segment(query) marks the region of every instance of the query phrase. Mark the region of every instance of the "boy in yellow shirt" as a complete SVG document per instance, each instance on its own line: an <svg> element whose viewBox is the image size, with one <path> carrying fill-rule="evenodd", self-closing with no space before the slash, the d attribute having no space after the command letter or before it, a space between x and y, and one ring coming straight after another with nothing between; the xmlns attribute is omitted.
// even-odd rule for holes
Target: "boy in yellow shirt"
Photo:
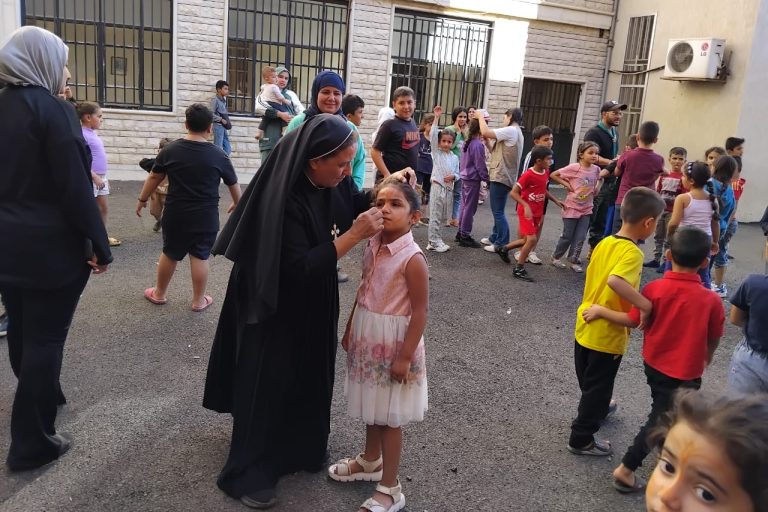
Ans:
<svg viewBox="0 0 768 512"><path fill-rule="evenodd" d="M572 423L568 451L578 455L607 456L612 454L610 442L596 440L593 435L599 430L601 421L608 415L616 375L629 341L629 329L602 319L586 323L581 313L595 303L618 312L629 312L634 304L641 312L641 326L651 311L651 302L638 292L644 255L636 243L654 235L657 222L665 207L663 199L654 190L643 187L636 187L627 192L621 206L622 227L616 234L605 238L595 247L588 265L582 303L577 312L574 358L577 377L581 393L577 417Z"/></svg>

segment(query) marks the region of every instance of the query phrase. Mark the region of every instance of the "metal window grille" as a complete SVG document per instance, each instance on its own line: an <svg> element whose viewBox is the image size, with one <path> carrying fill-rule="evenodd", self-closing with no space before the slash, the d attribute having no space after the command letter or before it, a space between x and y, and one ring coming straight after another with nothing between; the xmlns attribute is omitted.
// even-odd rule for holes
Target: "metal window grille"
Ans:
<svg viewBox="0 0 768 512"><path fill-rule="evenodd" d="M553 148L556 165L561 166L569 162L574 138L579 101L582 88L581 84L529 78L524 78L520 106L523 111L524 119L523 125L524 143L524 152L528 152L533 145L532 131L536 126L545 125L552 129L554 137L554 143Z"/></svg>
<svg viewBox="0 0 768 512"><path fill-rule="evenodd" d="M72 78L70 86L76 99L94 101L105 107L157 110L171 110L172 100L172 0L27 0L23 3L25 24L39 26L58 34L69 46L69 67Z"/></svg>
<svg viewBox="0 0 768 512"><path fill-rule="evenodd" d="M655 15L630 18L628 35L622 71L627 74L622 74L619 91L619 101L628 105L619 128L619 143L622 148L631 134L637 133L641 119L644 96L647 79L647 72L648 68L655 21Z"/></svg>
<svg viewBox="0 0 768 512"><path fill-rule="evenodd" d="M391 80L391 92L399 86L409 86L416 92L416 121L420 119L422 113L431 111L435 105L443 106L445 113L440 121L441 125L450 124L450 111L457 106L482 106L484 99L486 74L492 28L491 24L446 17L399 9L395 13L393 32Z"/></svg>
<svg viewBox="0 0 768 512"><path fill-rule="evenodd" d="M291 72L291 88L305 104L310 100L312 83L317 73L323 70L332 70L344 77L347 40L347 29L349 12L347 0L229 0L228 52L228 78L230 93L228 100L230 112L246 115L254 115L255 100L259 93L262 80L262 66L286 66Z"/></svg>

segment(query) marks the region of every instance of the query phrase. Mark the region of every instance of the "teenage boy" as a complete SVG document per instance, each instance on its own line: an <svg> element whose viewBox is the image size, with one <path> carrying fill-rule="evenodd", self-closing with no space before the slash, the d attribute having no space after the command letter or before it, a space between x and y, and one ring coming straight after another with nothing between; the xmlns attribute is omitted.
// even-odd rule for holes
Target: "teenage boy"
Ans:
<svg viewBox="0 0 768 512"><path fill-rule="evenodd" d="M533 147L540 145L552 149L554 140L552 129L545 125L541 125L534 128L532 132L533 143ZM518 179L525 170L529 169L531 165L531 152L529 151L524 160L523 164L518 173ZM526 261L532 264L541 265L542 261L535 251L531 251ZM537 234L540 240L548 205L548 200L545 199L541 222ZM555 165L554 156L549 168ZM514 255L516 260L519 255L519 250ZM549 189L549 181L546 188Z"/></svg>
<svg viewBox="0 0 768 512"><path fill-rule="evenodd" d="M654 152L652 148L658 139L659 129L659 124L650 120L642 124L637 135L638 147L634 150L624 153L619 159L613 175L621 178L615 205L615 210L619 209L625 194L631 189L637 187L653 188L656 181L664 172L664 160L662 156ZM622 220L620 215L614 215L612 233L616 233L620 228Z"/></svg>
<svg viewBox="0 0 768 512"><path fill-rule="evenodd" d="M185 111L187 136L166 145L159 153L139 195L136 210L136 215L141 216L141 210L146 207L150 196L167 176L169 182L166 203L162 218L163 246L157 268L156 285L144 291L145 299L157 305L167 304L167 290L179 262L189 255L193 296L191 304L192 311L203 312L214 302L211 296L205 294L209 270L208 260L219 229L219 187L221 180L227 186L233 202L228 211L233 211L241 196L241 190L231 161L223 151L208 142L212 127L212 113L204 104L191 104Z"/></svg>
<svg viewBox="0 0 768 512"><path fill-rule="evenodd" d="M365 103L361 97L351 94L347 94L342 100L342 112L349 122L358 130L363 120ZM352 178L359 190L363 190L365 177L364 158L362 161L363 165L354 165L352 171ZM357 143L363 145L362 140Z"/></svg>
<svg viewBox="0 0 768 512"><path fill-rule="evenodd" d="M395 118L384 122L380 127L371 154L372 159L377 169L376 181L377 183L394 172L409 168L416 171L418 158L418 147L420 139L418 127L413 120L412 116L415 109L415 92L408 87L398 87L393 94L392 105L395 112Z"/></svg>
<svg viewBox="0 0 768 512"><path fill-rule="evenodd" d="M577 416L572 424L567 450L578 455L607 456L613 453L609 442L596 440L593 435L599 430L601 422L616 405L611 403L615 378L629 341L629 332L627 328L601 319L587 323L582 315L584 311L595 304L620 312L629 312L633 305L641 311L641 325L650 315L652 303L638 292L642 271L643 253L636 244L654 233L658 219L665 207L664 201L654 190L638 187L627 192L620 209L623 224L617 234L604 238L595 248L587 270L582 302L577 311L574 357L577 378L581 392Z"/></svg>
<svg viewBox="0 0 768 512"><path fill-rule="evenodd" d="M229 156L231 153L231 147L228 133L232 126L227 108L227 97L229 93L229 85L225 80L220 80L215 83L216 95L210 100L210 109L213 115L213 124L214 144L219 147Z"/></svg>
<svg viewBox="0 0 768 512"><path fill-rule="evenodd" d="M547 197L562 208L563 204L548 192L547 187L549 180L549 168L551 164L553 155L552 150L544 146L535 146L531 152L532 167L523 173L513 187L510 195L518 204L517 210L519 225L520 238L496 249L497 254L506 262L510 262L508 251L520 247L520 252L516 259L516 265L513 271L513 276L518 279L530 282L534 281L525 270L524 265L529 255L535 248L538 241L539 227L542 221L544 210L544 204Z"/></svg>
<svg viewBox="0 0 768 512"><path fill-rule="evenodd" d="M662 258L669 245L666 243L667 227L676 197L685 191L682 182L682 170L686 162L687 156L687 152L685 148L679 147L673 147L670 151L668 160L670 168L669 173L662 176L657 180L656 190L664 200L666 204L665 210L658 222L655 237L655 247L653 259L645 263L643 267L662 269L658 272L663 274L663 263Z"/></svg>
<svg viewBox="0 0 768 512"><path fill-rule="evenodd" d="M649 283L641 294L652 303L653 321L645 327L642 352L645 373L652 399L651 412L613 474L613 486L621 493L639 492L647 483L634 473L651 451L647 443L648 430L654 427L659 418L671 408L674 394L680 388L699 389L705 368L710 364L723 332L725 314L722 302L715 294L701 286L701 280L696 272L707 267L711 245L710 236L696 227L682 227L673 234L665 254L672 264L672 271L666 272L663 278ZM620 326L635 328L640 324L640 311L635 307L628 313L609 310L597 304L582 312L587 323L601 318Z"/></svg>

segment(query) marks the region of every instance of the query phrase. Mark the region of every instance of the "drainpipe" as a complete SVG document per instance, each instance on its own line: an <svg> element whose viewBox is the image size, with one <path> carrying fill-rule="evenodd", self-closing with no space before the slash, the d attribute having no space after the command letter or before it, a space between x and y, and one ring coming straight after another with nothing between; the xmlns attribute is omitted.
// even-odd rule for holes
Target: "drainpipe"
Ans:
<svg viewBox="0 0 768 512"><path fill-rule="evenodd" d="M603 102L607 101L607 91L609 70L613 49L615 45L614 37L615 35L615 30L619 9L620 0L614 0L614 8L609 35L603 78Z"/></svg>

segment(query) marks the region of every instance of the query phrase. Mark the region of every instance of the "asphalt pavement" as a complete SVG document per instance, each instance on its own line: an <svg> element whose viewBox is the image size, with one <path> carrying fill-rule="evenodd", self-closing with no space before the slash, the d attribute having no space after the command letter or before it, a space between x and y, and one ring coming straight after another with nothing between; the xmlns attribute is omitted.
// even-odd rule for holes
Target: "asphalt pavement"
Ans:
<svg viewBox="0 0 768 512"><path fill-rule="evenodd" d="M608 459L573 456L566 449L570 423L575 413L579 393L572 362L574 314L582 292L583 275L546 265L529 267L535 283L515 281L510 268L492 253L454 246L455 228L445 228L445 240L454 247L445 254L427 253L431 273L430 314L425 334L431 406L424 422L406 427L401 477L409 511L645 511L643 496L621 496L611 487L610 473L649 412L649 393L642 370L639 333L635 333L615 383L619 412L607 421L599 435L611 440L618 454ZM3 472L0 482L0 511L243 511L247 508L220 492L214 483L228 452L232 418L203 409L201 403L208 355L231 266L223 257L212 258L209 289L215 304L202 314L190 311L191 290L188 261L180 263L165 306L151 305L141 295L153 283L162 237L151 230L154 219L133 214L140 182L111 182L109 233L124 242L114 250L115 260L106 274L92 277L82 297L67 342L61 381L69 403L60 410L56 428L74 435L74 447L62 459L42 469L24 473ZM374 489L370 483L339 484L322 473L287 476L279 483L279 511L353 511ZM329 448L333 460L362 451L364 427L346 417L343 393L344 359L340 348ZM765 271L761 258L764 238L756 225L742 225L731 246L734 257L726 280L731 290L749 273ZM5 458L10 432L10 410L16 383L8 363L4 339L0 341L0 444ZM704 375L704 388L719 390L725 388L727 364L740 333L730 324L712 365ZM359 279L361 251L359 247L340 261L351 282L340 285L342 329L349 313ZM550 208L538 254L548 260L562 226L557 210ZM487 235L492 223L487 203L479 207L474 232L477 239ZM426 227L413 230L418 242L426 247ZM230 200L222 188L222 220ZM654 462L650 457L640 474L647 477ZM644 282L659 277L655 272L645 270Z"/></svg>

